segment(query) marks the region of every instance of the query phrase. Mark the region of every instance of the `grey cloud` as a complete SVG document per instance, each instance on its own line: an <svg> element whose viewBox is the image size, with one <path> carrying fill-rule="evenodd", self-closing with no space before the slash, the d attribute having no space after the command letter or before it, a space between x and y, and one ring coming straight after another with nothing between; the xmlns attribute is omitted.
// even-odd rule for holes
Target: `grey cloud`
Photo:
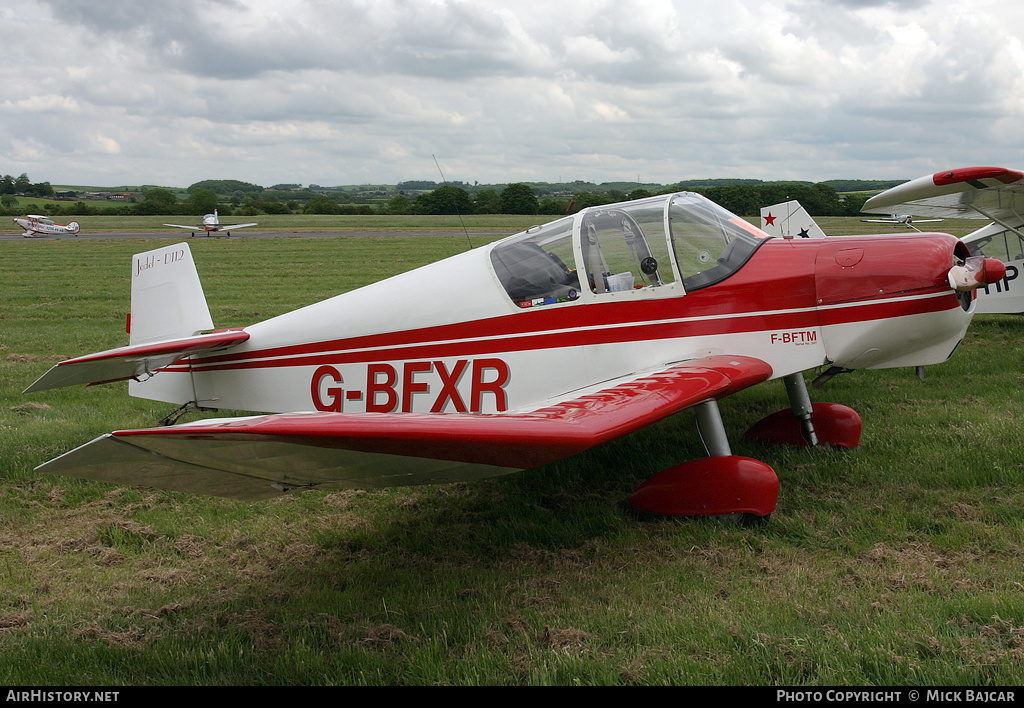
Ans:
<svg viewBox="0 0 1024 708"><path fill-rule="evenodd" d="M12 171L63 183L80 180L72 175L123 175L116 181L189 183L215 174L258 182L307 181L323 184L430 177L435 153L451 166L449 179L635 179L672 181L690 176L752 176L806 179L873 175L897 165L905 176L926 161L970 156L969 162L1024 164L1024 152L1006 128L1024 112L1024 51L1014 27L1024 10L975 0L904 2L796 0L628 0L551 3L538 0L344 0L336 2L249 0L167 0L159 4L91 4L68 0L28 0L0 14L29 32L11 34L0 52L5 98L0 103L0 154ZM42 29L51 30L62 42L40 55L25 38Z"/></svg>

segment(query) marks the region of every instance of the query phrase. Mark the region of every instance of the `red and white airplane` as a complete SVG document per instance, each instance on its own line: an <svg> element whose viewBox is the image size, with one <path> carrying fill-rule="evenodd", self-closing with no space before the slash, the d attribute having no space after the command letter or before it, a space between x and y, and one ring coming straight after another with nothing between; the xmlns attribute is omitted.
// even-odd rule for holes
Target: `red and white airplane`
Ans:
<svg viewBox="0 0 1024 708"><path fill-rule="evenodd" d="M231 229L239 229L258 225L257 223L231 224L221 224L219 221L218 210L215 209L213 213L204 215L202 224L193 226L164 223L164 226L183 229L191 232L190 235L194 236L197 231L208 232L206 233L225 231L229 237Z"/></svg>
<svg viewBox="0 0 1024 708"><path fill-rule="evenodd" d="M975 310L974 289L1004 277L998 260L969 259L965 244L946 234L794 239L773 238L696 193L678 193L588 209L473 250L245 328L215 331L190 251L184 242L133 256L129 345L59 363L25 390L129 379L129 394L192 408L242 409L265 413L249 417L204 420L104 435L40 466L39 471L118 483L252 499L303 489L360 488L468 480L537 467L628 434L684 409L693 408L708 457L675 465L644 482L630 498L635 507L652 513L767 518L776 506L779 479L766 463L732 454L718 402L743 388L782 378L793 407L759 422L748 434L767 443L857 445L861 419L847 406L810 402L802 371L821 369L825 378L839 371L934 364L946 360L962 339Z"/></svg>
<svg viewBox="0 0 1024 708"><path fill-rule="evenodd" d="M900 185L873 197L864 204L863 211L871 213L884 213L896 209L913 216L970 219L983 219L991 223L963 237L972 254L999 259L1004 265L1007 276L979 292L977 312L1015 314L1024 314L1024 286L1014 283L1024 268L1024 172L997 167L983 166L954 169L925 176Z"/></svg>
<svg viewBox="0 0 1024 708"><path fill-rule="evenodd" d="M22 236L27 238L42 237L53 235L68 235L77 236L80 230L80 226L76 221L72 221L65 225L58 224L48 217L37 215L28 215L24 217L14 218L13 222L25 231Z"/></svg>

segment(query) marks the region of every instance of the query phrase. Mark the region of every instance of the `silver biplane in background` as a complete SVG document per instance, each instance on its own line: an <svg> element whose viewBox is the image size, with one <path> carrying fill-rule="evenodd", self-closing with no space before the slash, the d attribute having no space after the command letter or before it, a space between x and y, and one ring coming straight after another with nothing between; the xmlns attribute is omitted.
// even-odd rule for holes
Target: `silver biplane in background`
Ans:
<svg viewBox="0 0 1024 708"><path fill-rule="evenodd" d="M768 464L732 453L718 403L740 390L774 379L783 380L792 406L757 423L747 435L770 444L856 446L862 425L857 412L838 404L811 402L802 372L826 367L828 372L935 364L947 359L962 339L975 310L975 289L1004 277L999 261L970 257L964 244L948 234L890 235L820 239L774 238L698 194L682 192L587 209L475 249L244 328L215 331L192 255L184 242L133 256L129 345L58 363L25 390L30 392L68 385L129 380L128 394L183 407L255 411L255 416L201 420L106 434L38 467L43 472L132 485L252 499L309 489L363 488L469 480L542 466L623 436L685 409L692 409L708 456L669 467L642 483L629 499L638 510L669 515L732 515L765 520L775 508L779 479Z"/></svg>
<svg viewBox="0 0 1024 708"><path fill-rule="evenodd" d="M23 217L14 218L13 222L24 230L23 237L30 238L57 235L66 235L77 236L81 229L77 221L72 221L65 225L58 224L48 217L40 215L27 215Z"/></svg>
<svg viewBox="0 0 1024 708"><path fill-rule="evenodd" d="M258 225L256 222L240 224L222 224L219 220L218 211L215 209L213 213L204 215L202 224L193 226L165 223L164 226L182 229L192 232L189 235L194 236L197 231L209 233L224 231L230 237L230 230L244 228Z"/></svg>

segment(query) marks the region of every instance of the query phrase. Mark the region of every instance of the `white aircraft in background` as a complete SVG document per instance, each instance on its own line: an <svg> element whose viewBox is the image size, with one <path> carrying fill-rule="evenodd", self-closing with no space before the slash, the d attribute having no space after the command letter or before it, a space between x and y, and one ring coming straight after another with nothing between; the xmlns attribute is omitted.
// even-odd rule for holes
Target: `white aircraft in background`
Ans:
<svg viewBox="0 0 1024 708"><path fill-rule="evenodd" d="M41 215L27 215L23 217L13 219L14 223L25 230L22 235L27 238L55 235L68 235L77 236L80 230L80 226L76 221L72 221L65 225L56 224L52 219Z"/></svg>
<svg viewBox="0 0 1024 708"><path fill-rule="evenodd" d="M794 200L761 209L761 229L770 235L785 238L824 238L825 234L809 215L798 201Z"/></svg>
<svg viewBox="0 0 1024 708"><path fill-rule="evenodd" d="M887 223L895 225L903 225L913 230L920 231L914 224L915 220L913 215L909 214L893 214L889 219L862 219L861 221L865 223ZM942 221L942 219L928 219L924 220L916 220L916 223L929 223Z"/></svg>
<svg viewBox="0 0 1024 708"><path fill-rule="evenodd" d="M804 240L774 238L698 194L682 192L586 209L498 241L250 326L216 331L189 248L184 242L133 256L128 345L58 363L25 390L30 392L71 385L129 380L128 394L182 407L159 427L106 434L36 468L42 472L124 484L254 500L305 489L365 488L471 480L541 466L615 439L691 407L708 456L665 468L639 486L629 501L644 512L682 516L735 515L765 519L775 509L779 479L768 464L732 453L717 402L760 382L782 379L791 407L760 420L747 435L768 444L857 446L861 417L844 405L810 401L803 372L827 367L820 379L842 371L938 364L956 350L975 311L975 289L1004 277L1000 262L969 256L965 245L949 234L883 235ZM181 412L197 409L250 410L264 414L171 424Z"/></svg>
<svg viewBox="0 0 1024 708"><path fill-rule="evenodd" d="M230 230L243 228L257 225L257 223L233 224L220 224L217 210L215 209L213 213L204 215L202 224L193 226L174 224L162 224L165 226L183 229L190 231L193 237L196 231L202 231L207 233L225 231L230 237Z"/></svg>
<svg viewBox="0 0 1024 708"><path fill-rule="evenodd" d="M895 210L915 216L942 218L983 219L991 223L961 238L973 255L994 258L1002 262L1006 270L1005 277L979 291L977 311L983 313L1024 314L1024 285L1014 283L1024 269L1024 172L997 167L982 166L956 169L925 176L892 188L869 199L861 210L870 213L891 213Z"/></svg>

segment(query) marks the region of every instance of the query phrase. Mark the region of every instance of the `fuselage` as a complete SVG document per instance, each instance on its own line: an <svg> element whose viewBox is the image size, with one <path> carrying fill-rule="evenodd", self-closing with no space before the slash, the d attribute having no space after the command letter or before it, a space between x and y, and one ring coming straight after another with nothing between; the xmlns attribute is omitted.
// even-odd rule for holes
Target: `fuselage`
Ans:
<svg viewBox="0 0 1024 708"><path fill-rule="evenodd" d="M964 246L946 234L891 235L810 240L772 238L732 225L718 251L708 250L706 233L691 254L677 223L666 217L661 234L653 217L641 244L634 229L627 235L633 246L643 245L635 266L604 267L615 258L611 239L601 242L584 215L531 236L528 232L356 290L249 327L250 340L234 348L176 363L145 382L131 384L131 394L179 403L194 400L203 407L269 412L320 411L352 412L493 413L540 408L560 396L689 359L720 354L755 357L770 364L775 378L825 365L848 369L925 365L945 361L962 338L973 313L972 294L957 295L946 275ZM560 240L565 244L545 292L533 292L538 264L518 255L510 275L503 270L522 243L539 244L551 254ZM606 209L598 226L614 222L619 211ZM729 243L744 243L742 256L729 255ZM601 260L594 253L597 242L605 245Z"/></svg>

